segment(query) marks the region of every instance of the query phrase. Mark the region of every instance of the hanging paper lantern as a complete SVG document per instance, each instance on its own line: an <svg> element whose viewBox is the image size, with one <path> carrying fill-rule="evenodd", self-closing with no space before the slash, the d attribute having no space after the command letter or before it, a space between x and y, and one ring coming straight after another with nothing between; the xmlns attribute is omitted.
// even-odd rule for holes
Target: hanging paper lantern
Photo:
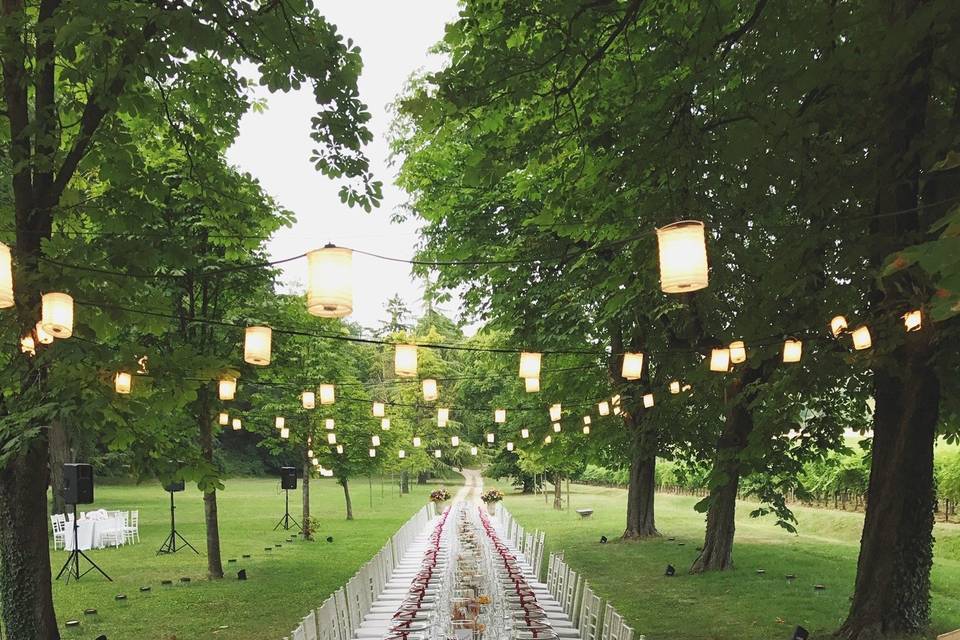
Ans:
<svg viewBox="0 0 960 640"><path fill-rule="evenodd" d="M311 315L329 318L341 318L351 314L353 306L353 283L352 250L329 245L307 253L308 272L307 277L307 309Z"/></svg>
<svg viewBox="0 0 960 640"><path fill-rule="evenodd" d="M369 451L369 457L374 458L372 457L376 457L377 453L377 450L374 448L370 448Z"/></svg>
<svg viewBox="0 0 960 640"><path fill-rule="evenodd" d="M382 418L381 421L381 429L384 431L389 431L391 428L391 423L390 418Z"/></svg>
<svg viewBox="0 0 960 640"><path fill-rule="evenodd" d="M520 356L519 376L526 379L535 378L539 378L541 367L541 360L542 354L533 352L523 352Z"/></svg>
<svg viewBox="0 0 960 640"><path fill-rule="evenodd" d="M319 461L318 459L314 457L315 458L311 458L311 462L314 467L320 466L319 465ZM323 471L322 468L320 472L322 476Z"/></svg>
<svg viewBox="0 0 960 640"><path fill-rule="evenodd" d="M540 391L540 380L537 376L532 378L525 378L525 391L528 393L535 393Z"/></svg>
<svg viewBox="0 0 960 640"><path fill-rule="evenodd" d="M476 446L472 446L470 450L471 455L474 456L478 455L478 449Z"/></svg>
<svg viewBox="0 0 960 640"><path fill-rule="evenodd" d="M21 352L25 353L31 356L36 356L36 351L35 342L32 335L28 335L22 337L20 341Z"/></svg>
<svg viewBox="0 0 960 640"><path fill-rule="evenodd" d="M506 409L495 409L495 423L506 423Z"/></svg>
<svg viewBox="0 0 960 640"><path fill-rule="evenodd" d="M442 452L440 449L436 449L434 452L434 457L437 458L441 458L442 454Z"/></svg>
<svg viewBox="0 0 960 640"><path fill-rule="evenodd" d="M521 436L524 440L529 438L529 429L525 428L521 428Z"/></svg>
<svg viewBox="0 0 960 640"><path fill-rule="evenodd" d="M710 370L716 372L725 372L723 373L729 372L731 355L730 350L726 348L721 348L719 349L712 349L711 353Z"/></svg>
<svg viewBox="0 0 960 640"><path fill-rule="evenodd" d="M74 304L73 299L70 295L63 293L47 293L42 296L41 313L41 323L45 331L56 338L64 339L72 337L74 317L73 310Z"/></svg>
<svg viewBox="0 0 960 640"><path fill-rule="evenodd" d="M331 445L336 444L336 434L332 432L328 433L327 434L327 443Z"/></svg>
<svg viewBox="0 0 960 640"><path fill-rule="evenodd" d="M238 418L234 418L232 421L232 427L234 431L236 431L241 430L242 426L241 420Z"/></svg>
<svg viewBox="0 0 960 640"><path fill-rule="evenodd" d="M671 394L679 394L681 390L680 382L675 380L670 383L669 389Z"/></svg>
<svg viewBox="0 0 960 640"><path fill-rule="evenodd" d="M907 312L907 313L902 316L906 331L911 332L920 330L922 327L922 314L920 309Z"/></svg>
<svg viewBox="0 0 960 640"><path fill-rule="evenodd" d="M621 400L621 395L617 394L611 397L611 405L615 407L616 407L620 406Z"/></svg>
<svg viewBox="0 0 960 640"><path fill-rule="evenodd" d="M41 322L37 322L35 326L35 332L37 337L37 341L41 344L52 344L55 339L53 335L44 330Z"/></svg>
<svg viewBox="0 0 960 640"><path fill-rule="evenodd" d="M310 458L314 458L314 452L312 449L308 449L307 452L307 457Z"/></svg>
<svg viewBox="0 0 960 640"><path fill-rule="evenodd" d="M12 258L10 249L6 244L0 243L0 308L9 308L14 306L15 302L14 297L12 267Z"/></svg>
<svg viewBox="0 0 960 640"><path fill-rule="evenodd" d="M430 402L438 400L438 390L437 381L434 379L424 379L422 382L422 390L424 401Z"/></svg>
<svg viewBox="0 0 960 640"><path fill-rule="evenodd" d="M744 362L747 356L744 341L734 341L729 345L730 359L731 363L738 364Z"/></svg>
<svg viewBox="0 0 960 640"><path fill-rule="evenodd" d="M562 410L561 404L558 403L551 406L549 410L550 419L555 422L561 420Z"/></svg>
<svg viewBox="0 0 960 640"><path fill-rule="evenodd" d="M547 435L544 439L545 444L549 444L552 443L552 437L551 435Z"/></svg>
<svg viewBox="0 0 960 640"><path fill-rule="evenodd" d="M853 331L852 336L854 349L859 350L869 349L872 345L871 335L867 326L862 326Z"/></svg>
<svg viewBox="0 0 960 640"><path fill-rule="evenodd" d="M613 412L615 416L617 416L621 415L622 411L621 406L617 406L613 408Z"/></svg>
<svg viewBox="0 0 960 640"><path fill-rule="evenodd" d="M415 377L417 374L417 346L408 344L399 344L395 346L394 372L399 377Z"/></svg>
<svg viewBox="0 0 960 640"><path fill-rule="evenodd" d="M275 416L275 428L279 430L279 429L283 429L285 426L285 418L281 416L277 416L276 418Z"/></svg>
<svg viewBox="0 0 960 640"><path fill-rule="evenodd" d="M328 430L333 430L335 427L335 420L331 418L327 418L326 420L325 418L325 428Z"/></svg>
<svg viewBox="0 0 960 640"><path fill-rule="evenodd" d="M800 361L802 354L802 341L789 339L785 341L783 348L783 362L787 363L798 362Z"/></svg>
<svg viewBox="0 0 960 640"><path fill-rule="evenodd" d="M220 412L218 417L218 421L219 425L223 426L227 426L229 423L229 417L228 413Z"/></svg>
<svg viewBox="0 0 960 640"><path fill-rule="evenodd" d="M234 400L237 386L237 382L236 378L230 377L225 377L219 380L218 385L219 399L222 401Z"/></svg>
<svg viewBox="0 0 960 640"><path fill-rule="evenodd" d="M654 406L654 396L652 393L648 393L643 396L643 406L646 408L650 408Z"/></svg>
<svg viewBox="0 0 960 640"><path fill-rule="evenodd" d="M657 229L661 288L665 293L687 293L708 287L708 267L704 223L697 221L680 221Z"/></svg>
<svg viewBox="0 0 960 640"><path fill-rule="evenodd" d="M336 451L339 455L344 453L344 448L342 444L337 444L336 447ZM330 475L332 475L332 471L331 470Z"/></svg>
<svg viewBox="0 0 960 640"><path fill-rule="evenodd" d="M486 435L486 439L487 443L491 443L491 444L495 442L495 434L493 433L487 433Z"/></svg>
<svg viewBox="0 0 960 640"><path fill-rule="evenodd" d="M844 331L848 328L848 324L846 319L843 315L839 315L834 317L831 321L831 331L833 336L837 337Z"/></svg>
<svg viewBox="0 0 960 640"><path fill-rule="evenodd" d="M381 440L379 436L374 434L371 438L371 442L373 446L380 446L381 442Z"/></svg>
<svg viewBox="0 0 960 640"><path fill-rule="evenodd" d="M307 441L307 445L310 446L312 445L312 435L309 435L308 433Z"/></svg>
<svg viewBox="0 0 960 640"><path fill-rule="evenodd" d="M419 436L415 436L412 441L414 447L419 448L421 445L422 441L420 437Z"/></svg>
<svg viewBox="0 0 960 640"><path fill-rule="evenodd" d="M400 449L399 451L398 449L398 456L401 460L402 459L406 457L406 453L404 449Z"/></svg>
<svg viewBox="0 0 960 640"><path fill-rule="evenodd" d="M602 401L598 403L598 412L600 416L608 416L610 412L610 404L606 401Z"/></svg>
<svg viewBox="0 0 960 640"><path fill-rule="evenodd" d="M590 416L589 415L587 416L583 416L583 423L586 425L590 425L592 421Z"/></svg>
<svg viewBox="0 0 960 640"><path fill-rule="evenodd" d="M244 355L244 361L251 364L259 366L265 366L270 364L271 356L272 328L263 326L255 326L251 327L247 327L245 332Z"/></svg>
<svg viewBox="0 0 960 640"><path fill-rule="evenodd" d="M373 407L372 409L374 417L384 417L385 413L385 407L384 403L380 402L373 402Z"/></svg>
<svg viewBox="0 0 960 640"><path fill-rule="evenodd" d="M684 386L683 384L682 391L685 392L689 392L692 388L690 384L685 384Z"/></svg>
<svg viewBox="0 0 960 640"><path fill-rule="evenodd" d="M556 433L560 433L561 431L561 424L558 422L556 422L552 424L553 431Z"/></svg>
<svg viewBox="0 0 960 640"><path fill-rule="evenodd" d="M118 372L115 377L115 389L118 394L128 394L131 392L132 382L132 377L130 373L124 372Z"/></svg>
<svg viewBox="0 0 960 640"><path fill-rule="evenodd" d="M590 426L588 425L584 425L582 429L583 434L588 435L590 434Z"/></svg>
<svg viewBox="0 0 960 640"><path fill-rule="evenodd" d="M449 420L449 408L438 408L437 415L437 421L438 427L446 427Z"/></svg>
<svg viewBox="0 0 960 640"><path fill-rule="evenodd" d="M455 447L458 447L460 443L460 438L457 436L452 436L451 439L451 445Z"/></svg>
<svg viewBox="0 0 960 640"><path fill-rule="evenodd" d="M285 427L280 430L280 437L283 439L288 439L290 434L289 430L290 429Z"/></svg>
<svg viewBox="0 0 960 640"><path fill-rule="evenodd" d="M304 409L314 409L316 401L316 396L314 391L303 391L301 397L302 405Z"/></svg>
<svg viewBox="0 0 960 640"><path fill-rule="evenodd" d="M623 359L621 376L627 380L636 380L641 378L642 374L644 358L643 353L628 353L623 353Z"/></svg>
<svg viewBox="0 0 960 640"><path fill-rule="evenodd" d="M321 405L327 405L334 404L335 400L335 388L333 384L321 384L319 387L320 399Z"/></svg>
<svg viewBox="0 0 960 640"><path fill-rule="evenodd" d="M506 447L507 451L513 452L512 451L514 450L514 446L513 442L507 442Z"/></svg>

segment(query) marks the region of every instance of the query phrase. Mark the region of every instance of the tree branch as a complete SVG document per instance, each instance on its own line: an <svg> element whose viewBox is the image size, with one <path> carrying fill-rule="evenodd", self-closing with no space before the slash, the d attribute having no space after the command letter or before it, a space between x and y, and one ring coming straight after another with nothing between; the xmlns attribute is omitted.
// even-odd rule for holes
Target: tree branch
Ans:
<svg viewBox="0 0 960 640"><path fill-rule="evenodd" d="M745 35L750 31L757 21L766 5L768 0L758 0L753 12L743 24L735 30L721 38L714 47L723 47L722 55L726 55L735 44Z"/></svg>
<svg viewBox="0 0 960 640"><path fill-rule="evenodd" d="M562 89L562 92L571 93L583 78L587 72L592 66L603 58L607 51L628 26L634 21L644 0L631 0L622 19L617 24L613 31L593 54L589 57L570 83Z"/></svg>

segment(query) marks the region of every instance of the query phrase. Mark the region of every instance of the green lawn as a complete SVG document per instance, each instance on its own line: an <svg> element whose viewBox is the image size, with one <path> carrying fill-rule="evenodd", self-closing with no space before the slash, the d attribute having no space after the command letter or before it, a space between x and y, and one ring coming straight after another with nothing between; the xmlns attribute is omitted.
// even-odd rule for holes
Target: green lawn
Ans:
<svg viewBox="0 0 960 640"><path fill-rule="evenodd" d="M542 496L508 495L504 503L525 527L545 529L548 552L563 549L570 566L583 573L601 596L610 600L636 630L650 640L786 640L795 625L802 625L819 638L842 623L847 610L854 580L863 515L859 514L796 507L801 532L795 536L776 527L770 519L749 519L750 505L739 505L733 571L692 577L686 573L703 539L703 516L692 509L697 498L666 495L657 495L657 524L663 538L637 543L616 542L624 527L625 490L572 485L571 508L595 508L592 518L581 521L573 511L555 512ZM933 633L960 628L960 525L937 525L933 580ZM663 575L667 562L677 567L678 577L668 578ZM826 592L815 593L813 584L826 584ZM613 543L599 545L600 535L606 535ZM796 582L788 585L785 574L796 574ZM488 480L484 484L504 488L505 483ZM765 575L757 575L756 569L765 569Z"/></svg>
<svg viewBox="0 0 960 640"><path fill-rule="evenodd" d="M311 512L322 521L316 542L285 543L285 532L271 530L283 514L283 496L275 479L230 479L218 498L223 557L227 577L221 581L206 581L206 559L187 550L159 558L154 553L169 532L169 497L158 485L97 487L95 508L141 510L141 544L88 553L115 580L112 584L93 572L68 585L58 580L53 589L60 628L70 618L82 620L79 629L64 631L64 637L91 640L102 633L112 640L189 640L207 638L246 640L280 638L288 634L311 608L319 606L329 593L343 585L365 561L371 558L404 521L425 504L430 487L411 485L412 493L402 497L387 479L385 488L375 476L372 495L366 477L351 483L355 521L345 521L342 490L331 478L311 481ZM190 489L177 495L177 528L202 554L205 550L201 493ZM291 513L300 520L300 490L291 493ZM58 550L51 559L55 576L67 555ZM245 567L249 581L237 581L236 571ZM97 616L83 616L85 608L97 608ZM127 594L127 602L115 602L116 594ZM192 578L189 586L178 581L183 575ZM173 579L173 586L161 587L162 579ZM267 553L264 548L278 543L284 545ZM151 586L150 593L139 593L140 586ZM332 544L323 540L328 536L335 538ZM229 558L237 558L237 563L226 564Z"/></svg>

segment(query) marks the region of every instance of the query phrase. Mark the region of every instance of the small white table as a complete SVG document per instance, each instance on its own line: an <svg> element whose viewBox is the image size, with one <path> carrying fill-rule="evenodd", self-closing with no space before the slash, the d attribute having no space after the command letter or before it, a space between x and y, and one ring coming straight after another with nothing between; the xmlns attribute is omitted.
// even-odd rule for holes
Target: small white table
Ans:
<svg viewBox="0 0 960 640"><path fill-rule="evenodd" d="M118 538L122 544L123 538L122 532L125 522L118 518L107 518L98 520L80 519L77 523L77 542L79 550L88 550L94 548L100 549L107 546L103 541L104 533L117 530L121 532ZM66 522L65 541L65 551L74 551L74 532L72 518Z"/></svg>

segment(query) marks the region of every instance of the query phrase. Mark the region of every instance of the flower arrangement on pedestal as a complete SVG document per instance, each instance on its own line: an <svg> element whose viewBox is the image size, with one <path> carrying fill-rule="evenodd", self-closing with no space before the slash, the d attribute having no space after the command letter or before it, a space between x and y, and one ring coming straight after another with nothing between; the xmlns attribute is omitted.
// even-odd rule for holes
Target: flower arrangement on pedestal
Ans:
<svg viewBox="0 0 960 640"><path fill-rule="evenodd" d="M503 500L504 495L499 489L491 489L481 494L481 500L486 504L488 512L492 515L495 515L497 503Z"/></svg>
<svg viewBox="0 0 960 640"><path fill-rule="evenodd" d="M430 499L432 502L439 503L445 502L451 498L451 494L443 487L442 487L430 493Z"/></svg>

